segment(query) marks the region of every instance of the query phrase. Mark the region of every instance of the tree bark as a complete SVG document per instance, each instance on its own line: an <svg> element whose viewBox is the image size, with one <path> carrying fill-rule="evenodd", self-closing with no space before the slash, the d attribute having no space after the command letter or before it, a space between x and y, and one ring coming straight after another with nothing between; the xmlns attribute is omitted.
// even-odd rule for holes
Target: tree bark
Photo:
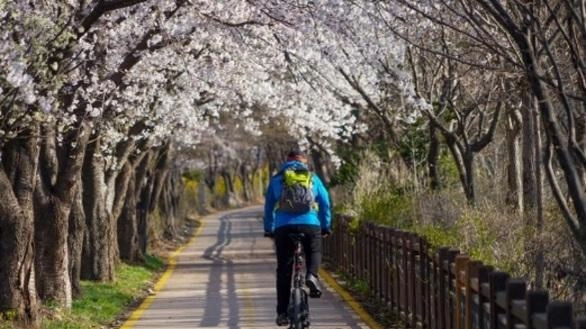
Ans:
<svg viewBox="0 0 586 329"><path fill-rule="evenodd" d="M127 185L128 193L126 193L126 197L122 211L118 219L117 225L118 243L120 255L121 259L131 262L138 262L144 259L139 243L137 219L137 193L136 182L137 178L131 164L127 162L119 176L118 181L127 181ZM117 184L122 184L125 182L119 182Z"/></svg>
<svg viewBox="0 0 586 329"><path fill-rule="evenodd" d="M149 241L148 229L151 200L153 188L153 175L151 166L153 161L153 152L151 149L144 157L137 168L136 179L137 213L137 228L139 250L142 258L147 252Z"/></svg>
<svg viewBox="0 0 586 329"><path fill-rule="evenodd" d="M71 283L69 273L69 253L68 246L69 218L71 204L62 201L58 198L51 195L38 197L36 202L39 210L35 217L35 243L37 251L35 260L37 273L42 273L42 275L38 275L36 279L39 295L43 301L53 301L62 306L69 308L72 304L72 294Z"/></svg>
<svg viewBox="0 0 586 329"><path fill-rule="evenodd" d="M117 237L110 217L106 208L107 187L105 181L105 175L104 160L100 154L101 141L100 137L93 135L92 142L88 145L83 168L83 203L85 212L87 229L87 239L84 244L83 252L82 271L82 278L90 280L103 281L112 281L114 278L117 249Z"/></svg>
<svg viewBox="0 0 586 329"><path fill-rule="evenodd" d="M153 194L150 198L149 209L150 213L154 211L160 198L161 193L164 185L166 181L169 169L169 164L171 159L172 153L172 145L169 143L164 146L157 151L156 166L153 173Z"/></svg>
<svg viewBox="0 0 586 329"><path fill-rule="evenodd" d="M472 151L467 150L464 154L463 161L464 159L465 177L464 188L466 197L469 203L473 205L476 203L475 184L474 161L475 157Z"/></svg>
<svg viewBox="0 0 586 329"><path fill-rule="evenodd" d="M159 208L165 224L164 236L168 239L171 239L176 236L179 224L177 213L178 212L179 200L181 196L181 191L183 191L181 176L179 172L174 171L173 174L168 174L160 197L158 209Z"/></svg>
<svg viewBox="0 0 586 329"><path fill-rule="evenodd" d="M134 155L129 157L116 179L116 198L114 202L113 213L117 221L117 226L118 246L121 259L131 262L139 262L144 260L144 256L139 229L139 215L146 216L149 214L138 208L145 206L139 203L139 196L142 192L141 188L145 182L152 159L152 151L149 151L150 145L150 141L144 141L137 147L141 151ZM146 223L146 217L142 219ZM146 240L146 237L141 238Z"/></svg>
<svg viewBox="0 0 586 329"><path fill-rule="evenodd" d="M581 150L586 150L586 101L582 105L582 111L577 113L576 126L576 142L578 146ZM580 168L579 171L579 176L580 176L584 186L586 186L586 168ZM579 161L578 159L575 161Z"/></svg>
<svg viewBox="0 0 586 329"><path fill-rule="evenodd" d="M35 187L36 169L38 162L37 137L23 137L10 142L2 147L0 161L0 242L0 283L0 314L13 314L16 320L27 326L36 324L38 312L37 294L35 285L34 252L34 235L33 192ZM37 132L33 130L33 134L37 134Z"/></svg>
<svg viewBox="0 0 586 329"><path fill-rule="evenodd" d="M39 178L35 194L35 245L37 249L35 256L36 273L44 273L36 277L36 283L40 298L45 301L52 301L64 307L71 307L72 295L69 267L69 254L68 243L70 210L75 199L75 194L80 184L79 178L88 141L90 128L85 122L81 121L78 125L64 136L62 143L58 148L54 136L54 127L45 127L46 135L43 139L41 154L42 161L39 170Z"/></svg>
<svg viewBox="0 0 586 329"><path fill-rule="evenodd" d="M252 200L253 191L253 185L251 180L250 165L245 161L243 161L238 167L238 175L240 178L242 182L243 192L243 197L246 202L248 202Z"/></svg>
<svg viewBox="0 0 586 329"><path fill-rule="evenodd" d="M535 135L534 108L534 103L533 98L528 89L524 94L522 112L522 134L523 184L523 193L524 207L523 212L526 213L526 221L528 225L532 217L537 206L537 183L535 180L536 176L535 174L537 167L537 160L535 153L535 143L534 139Z"/></svg>
<svg viewBox="0 0 586 329"><path fill-rule="evenodd" d="M327 166L323 158L323 151L317 150L313 150L313 148L310 152L312 161L314 166L315 173L319 176L326 186L328 185L330 181L330 177ZM316 145L317 148L320 145Z"/></svg>
<svg viewBox="0 0 586 329"><path fill-rule="evenodd" d="M435 122L429 122L429 136L430 140L429 147L427 155L427 159L428 173L430 181L430 186L432 190L437 190L441 188L441 182L439 172L439 167L438 160L440 152L440 145L437 133L437 128Z"/></svg>
<svg viewBox="0 0 586 329"><path fill-rule="evenodd" d="M535 111L533 111L534 117L533 121L535 125L534 133L535 133L534 139L535 143L534 144L536 159L537 159L535 175L536 189L536 211L535 236L539 239L543 232L544 222L543 186L543 159L541 131L539 113ZM536 272L535 281L536 288L542 289L544 286L544 275L545 271L544 254L544 247L542 243L537 243L536 247L534 260Z"/></svg>
<svg viewBox="0 0 586 329"><path fill-rule="evenodd" d="M72 290L72 297L75 298L81 296L81 286L80 281L81 277L82 255L85 234L87 229L86 224L85 213L83 208L82 191L81 185L77 190L72 206L69 219L69 225L68 246L70 254L69 261L69 272Z"/></svg>
<svg viewBox="0 0 586 329"><path fill-rule="evenodd" d="M507 119L506 134L507 156L507 191L505 200L506 204L512 206L517 211L521 212L523 209L523 196L521 192L522 186L521 161L519 139L520 129L522 120L518 117L520 114L517 110L512 110Z"/></svg>

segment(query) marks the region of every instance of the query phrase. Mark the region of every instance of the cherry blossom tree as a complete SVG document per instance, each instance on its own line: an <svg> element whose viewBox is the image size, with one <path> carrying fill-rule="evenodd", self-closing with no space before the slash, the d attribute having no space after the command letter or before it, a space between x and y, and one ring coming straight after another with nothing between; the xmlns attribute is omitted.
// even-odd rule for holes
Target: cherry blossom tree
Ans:
<svg viewBox="0 0 586 329"><path fill-rule="evenodd" d="M0 223L3 245L0 255L5 266L0 271L0 277L9 283L1 288L0 312L14 312L24 321L35 321L37 293L42 301L52 300L65 307L70 306L73 292L79 290L79 277L105 281L113 279L114 268L121 252L131 260L146 252L148 215L160 206L167 214L172 214L174 174L170 169L176 155L173 150L195 150L213 136L221 138L223 165L232 178L238 167L247 169L237 154L251 146L223 132L239 131L238 136L250 136L256 155L263 146L256 138L278 125L279 134L331 154L337 141L346 139L363 127L355 118L356 103L366 104L364 96L350 84L338 81L342 71L363 76L369 89L377 89L368 66L354 66L352 59L367 42L368 35L351 47L337 51L335 43L326 43L328 38L344 31L342 26L347 14L359 19L364 11L348 9L341 1L328 1L317 7L311 2L287 1L277 4L255 1L196 1L97 0L86 2L0 2L0 19L5 28L0 33L0 156L3 165L0 169ZM118 245L127 237L138 240L138 247ZM358 19L354 28L358 31L362 24L371 21ZM349 45L357 40L340 37ZM251 156L251 160L258 166L258 157Z"/></svg>

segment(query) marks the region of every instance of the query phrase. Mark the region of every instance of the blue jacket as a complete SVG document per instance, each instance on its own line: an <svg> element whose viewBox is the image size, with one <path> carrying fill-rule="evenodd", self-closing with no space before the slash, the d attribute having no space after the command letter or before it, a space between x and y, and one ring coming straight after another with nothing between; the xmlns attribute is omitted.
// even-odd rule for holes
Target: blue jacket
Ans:
<svg viewBox="0 0 586 329"><path fill-rule="evenodd" d="M294 214L282 212L277 209L275 209L281 194L283 182L283 171L288 168L293 167L300 167L307 168L307 166L301 162L297 161L289 161L284 163L278 172L271 178L265 198L264 215L264 231L271 234L276 228L287 225L296 225L301 224L318 226L322 229L331 230L331 215L329 195L318 175L312 175L312 183L313 193L319 209L311 209L308 213L300 214Z"/></svg>

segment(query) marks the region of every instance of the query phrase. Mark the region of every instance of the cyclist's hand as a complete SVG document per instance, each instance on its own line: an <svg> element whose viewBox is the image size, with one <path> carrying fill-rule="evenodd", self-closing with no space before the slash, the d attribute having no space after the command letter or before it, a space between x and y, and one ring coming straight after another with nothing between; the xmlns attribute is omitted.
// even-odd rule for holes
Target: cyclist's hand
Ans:
<svg viewBox="0 0 586 329"><path fill-rule="evenodd" d="M264 238L265 237L273 239L274 238L274 234L270 232L265 232L264 234Z"/></svg>
<svg viewBox="0 0 586 329"><path fill-rule="evenodd" d="M331 235L331 233L332 233L330 229L322 229L321 232L322 237L325 238Z"/></svg>

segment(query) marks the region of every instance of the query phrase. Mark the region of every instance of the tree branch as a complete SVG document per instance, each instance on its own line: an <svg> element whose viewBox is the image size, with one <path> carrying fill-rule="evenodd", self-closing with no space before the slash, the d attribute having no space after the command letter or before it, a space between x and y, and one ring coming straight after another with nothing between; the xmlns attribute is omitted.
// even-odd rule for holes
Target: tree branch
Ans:
<svg viewBox="0 0 586 329"><path fill-rule="evenodd" d="M80 24L81 28L77 30L77 37L80 38L95 24L102 15L110 11L124 8L133 6L148 1L146 0L99 0L98 4L94 7L90 13L84 18Z"/></svg>
<svg viewBox="0 0 586 329"><path fill-rule="evenodd" d="M273 25L269 23L264 23L254 20L247 20L239 22L236 22L226 21L217 17L208 14L202 13L203 16L213 21L229 27L241 27L251 25L261 25L259 26Z"/></svg>

